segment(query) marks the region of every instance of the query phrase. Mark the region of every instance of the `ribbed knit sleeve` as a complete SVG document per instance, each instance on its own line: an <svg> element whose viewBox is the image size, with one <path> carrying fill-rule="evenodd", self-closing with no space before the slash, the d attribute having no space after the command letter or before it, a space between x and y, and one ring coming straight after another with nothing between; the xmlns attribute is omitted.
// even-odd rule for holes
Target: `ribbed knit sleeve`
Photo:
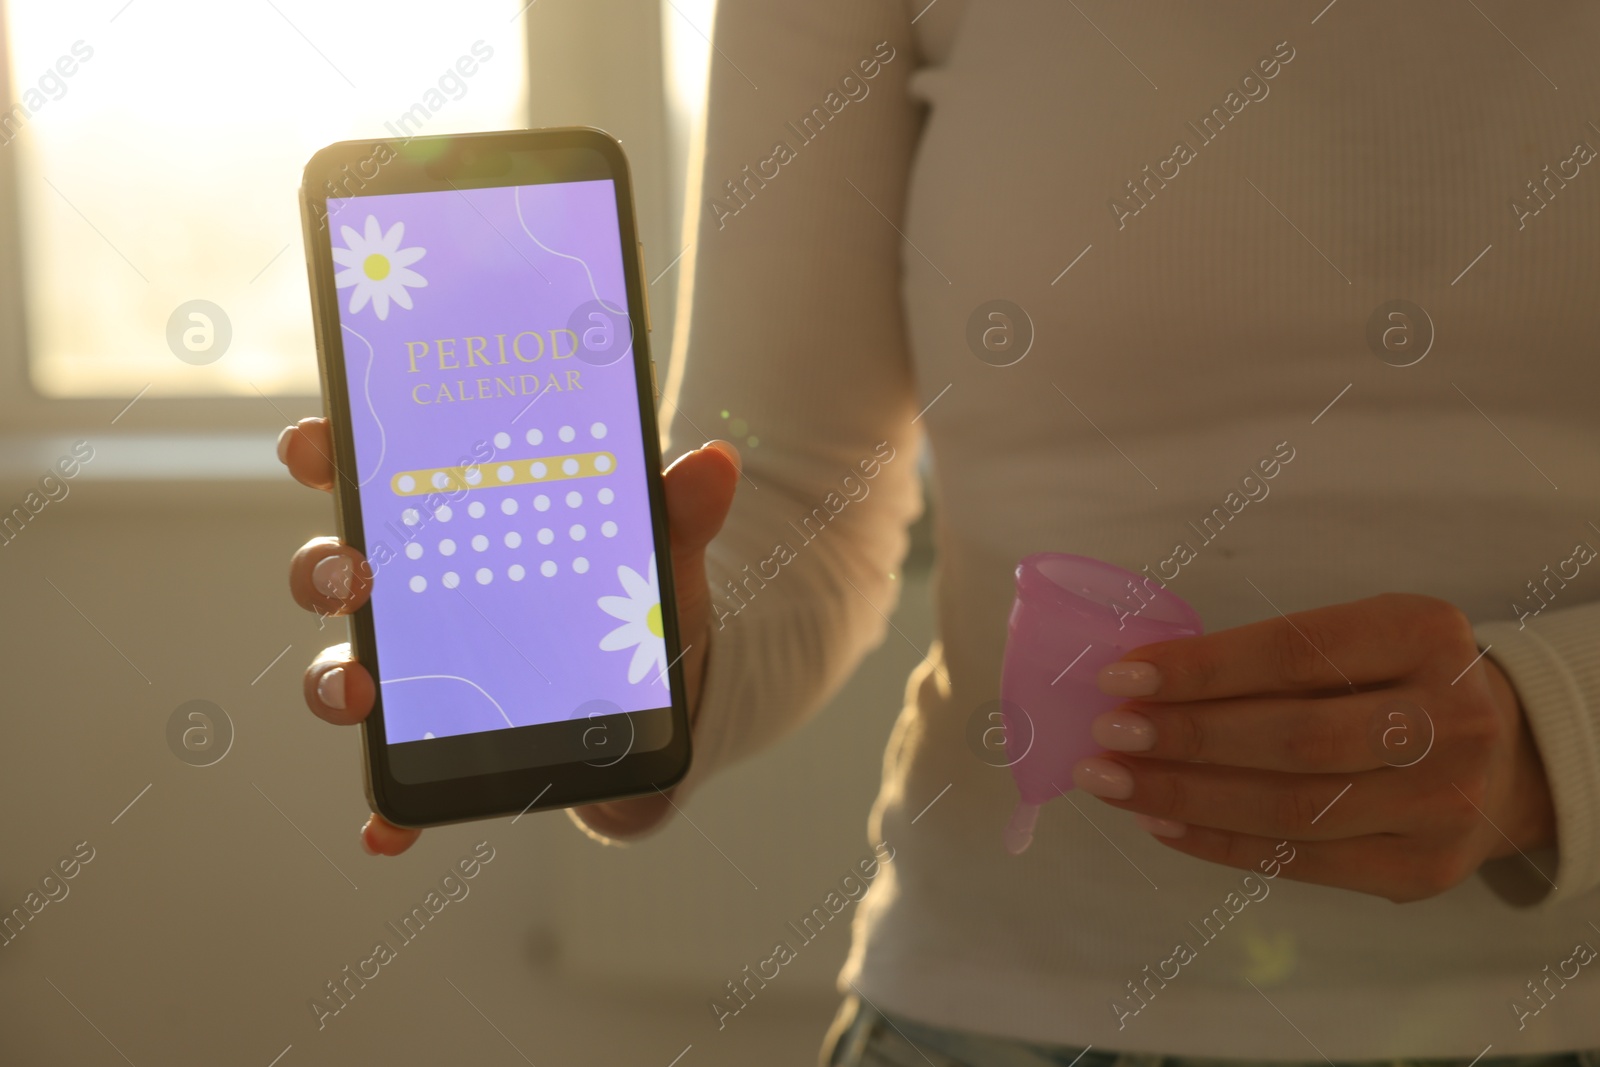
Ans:
<svg viewBox="0 0 1600 1067"><path fill-rule="evenodd" d="M1509 902L1551 907L1600 888L1600 602L1557 610L1552 609L1518 623L1496 620L1473 627L1478 643L1509 677L1527 716L1547 773L1557 817L1556 865L1540 862L1550 876L1547 882L1516 855L1485 866L1485 880Z"/></svg>
<svg viewBox="0 0 1600 1067"><path fill-rule="evenodd" d="M684 257L673 365L661 402L671 457L717 437L733 441L743 453L743 472L729 519L707 552L714 615L707 670L695 724L693 769L675 791L679 803L717 770L774 742L822 705L886 633L899 586L895 572L908 547L908 528L921 512L917 412L900 299L901 225L909 167L921 117L905 86L916 62L904 5L885 0L799 4L724 0L717 9L699 187L691 187L685 230L694 240Z"/></svg>

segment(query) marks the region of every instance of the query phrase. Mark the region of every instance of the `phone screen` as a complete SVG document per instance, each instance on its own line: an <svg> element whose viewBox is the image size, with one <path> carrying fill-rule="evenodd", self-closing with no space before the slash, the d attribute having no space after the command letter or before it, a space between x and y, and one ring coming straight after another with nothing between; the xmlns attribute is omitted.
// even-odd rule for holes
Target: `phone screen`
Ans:
<svg viewBox="0 0 1600 1067"><path fill-rule="evenodd" d="M356 469L341 472L344 493L358 486L365 547L373 573L371 606L386 742L415 756L441 739L513 731L527 739L530 726L662 709L651 721L663 724L672 704L625 279L616 190L610 179L329 198L327 207ZM462 773L436 761L395 759L396 776L417 781ZM524 746L521 764L586 756ZM666 744L666 731L626 739L633 751Z"/></svg>

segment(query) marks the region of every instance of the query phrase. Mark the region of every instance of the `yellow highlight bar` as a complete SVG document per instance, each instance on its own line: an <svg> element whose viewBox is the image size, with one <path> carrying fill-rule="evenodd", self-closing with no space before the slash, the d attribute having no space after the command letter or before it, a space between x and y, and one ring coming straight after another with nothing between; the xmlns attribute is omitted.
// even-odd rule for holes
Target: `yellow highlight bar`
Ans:
<svg viewBox="0 0 1600 1067"><path fill-rule="evenodd" d="M509 460L491 461L483 464L399 472L391 480L391 489L399 496L417 496L437 492L454 492L463 490L499 488L528 484L608 476L616 471L616 457L607 451Z"/></svg>

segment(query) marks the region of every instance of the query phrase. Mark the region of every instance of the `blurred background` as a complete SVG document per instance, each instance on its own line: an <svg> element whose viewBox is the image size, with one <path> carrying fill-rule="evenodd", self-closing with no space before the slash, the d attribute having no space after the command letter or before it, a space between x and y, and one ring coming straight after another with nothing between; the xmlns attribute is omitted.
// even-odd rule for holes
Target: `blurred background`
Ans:
<svg viewBox="0 0 1600 1067"><path fill-rule="evenodd" d="M313 719L299 694L303 665L344 630L299 611L286 595L286 560L303 541L333 529L331 500L291 482L273 453L281 426L321 411L296 196L302 164L323 143L408 130L428 134L525 126L598 125L620 138L633 166L659 361L670 356L687 179L693 171L714 12L712 0L542 0L499 3L113 0L0 2L6 97L0 119L0 511L20 505L64 455L93 455L1 549L0 917L32 900L38 913L0 946L0 1064L399 1063L810 1065L838 1000L832 982L848 948L847 911L721 1028L710 1005L870 850L864 824L906 675L930 641L927 520L917 528L892 633L835 701L798 734L705 787L663 833L626 849L594 844L558 812L433 830L403 858L373 859L358 844L364 815L358 733ZM469 888L320 1028L311 1001L358 962L481 841L495 851ZM174 311L197 299L222 309L230 337L224 357L200 366L175 358L167 337ZM198 700L213 734L205 766L170 740L175 711ZM40 908L41 881L83 841L94 856ZM755 430L732 421L712 431L737 442ZM454 73L464 55L480 57L471 77Z"/></svg>

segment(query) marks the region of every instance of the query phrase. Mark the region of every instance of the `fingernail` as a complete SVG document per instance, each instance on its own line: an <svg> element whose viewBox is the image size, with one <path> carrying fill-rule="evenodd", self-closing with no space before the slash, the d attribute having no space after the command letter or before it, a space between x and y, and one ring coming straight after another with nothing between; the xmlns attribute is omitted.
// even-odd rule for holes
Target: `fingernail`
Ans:
<svg viewBox="0 0 1600 1067"><path fill-rule="evenodd" d="M277 440L276 450L280 463L287 465L290 438L298 427L291 426L284 428Z"/></svg>
<svg viewBox="0 0 1600 1067"><path fill-rule="evenodd" d="M1145 751L1154 747L1156 736L1154 724L1145 716L1125 711L1115 711L1098 716L1091 725L1093 740L1111 751L1131 752Z"/></svg>
<svg viewBox="0 0 1600 1067"><path fill-rule="evenodd" d="M345 706L345 671L343 667L335 666L322 674L317 683L318 698L328 707L338 710L343 710Z"/></svg>
<svg viewBox="0 0 1600 1067"><path fill-rule="evenodd" d="M1114 762L1096 757L1091 757L1080 762L1074 767L1073 774L1075 785L1093 795L1110 799L1126 799L1133 793L1133 778L1125 768Z"/></svg>
<svg viewBox="0 0 1600 1067"><path fill-rule="evenodd" d="M718 440L706 442L701 448L714 448L722 454L734 465L736 469L742 468L742 462L737 450L728 443Z"/></svg>
<svg viewBox="0 0 1600 1067"><path fill-rule="evenodd" d="M1097 682L1101 691L1107 695L1132 697L1152 695L1159 689L1161 682L1160 671L1152 664L1140 661L1111 663L1099 670Z"/></svg>
<svg viewBox="0 0 1600 1067"><path fill-rule="evenodd" d="M316 589L326 596L343 599L350 595L350 586L353 575L349 558L339 552L323 558L315 565L312 572L313 583Z"/></svg>
<svg viewBox="0 0 1600 1067"><path fill-rule="evenodd" d="M1135 814L1135 821L1144 830L1157 836L1169 838L1176 838L1184 836L1188 827L1183 823L1142 814Z"/></svg>

